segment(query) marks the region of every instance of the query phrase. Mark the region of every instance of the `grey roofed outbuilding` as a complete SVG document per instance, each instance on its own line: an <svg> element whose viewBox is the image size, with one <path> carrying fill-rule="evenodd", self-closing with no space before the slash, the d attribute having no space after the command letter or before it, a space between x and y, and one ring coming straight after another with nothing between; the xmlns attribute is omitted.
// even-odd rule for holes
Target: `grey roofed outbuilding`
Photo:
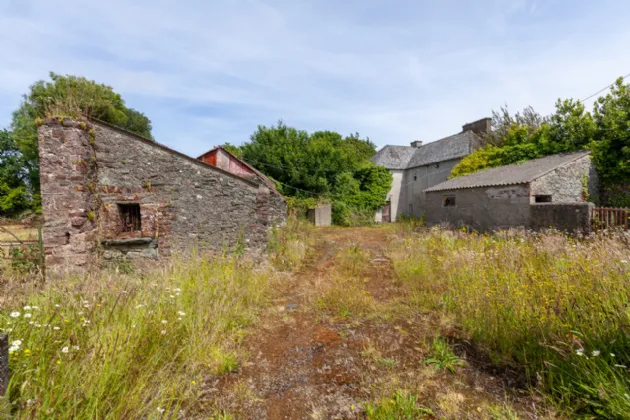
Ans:
<svg viewBox="0 0 630 420"><path fill-rule="evenodd" d="M382 148L371 160L377 165L383 166L389 169L399 170L412 168L455 159L461 158L471 153L480 142L480 138L473 131L465 131L418 147L404 146L394 146L388 145Z"/></svg>
<svg viewBox="0 0 630 420"><path fill-rule="evenodd" d="M562 153L524 162L519 164L512 164L485 170L468 175L455 178L443 182L425 190L425 192L452 190L481 187L500 186L505 185L524 184L529 183L549 173L557 168L581 158L590 154L587 150L578 152Z"/></svg>

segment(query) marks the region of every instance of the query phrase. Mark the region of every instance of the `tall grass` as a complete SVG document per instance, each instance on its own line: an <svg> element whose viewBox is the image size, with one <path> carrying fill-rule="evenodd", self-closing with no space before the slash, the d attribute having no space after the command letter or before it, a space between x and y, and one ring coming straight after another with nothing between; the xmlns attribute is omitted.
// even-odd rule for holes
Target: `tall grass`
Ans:
<svg viewBox="0 0 630 420"><path fill-rule="evenodd" d="M173 261L169 266L151 273L126 275L107 273L84 277L69 277L49 282L43 289L25 296L19 306L16 301L0 310L0 328L8 333L11 343L10 366L12 374L4 403L17 418L117 419L122 418L174 418L187 411L203 410L199 397L204 378L237 369L239 360L238 344L270 296L273 284L281 277L270 264L255 265L236 258L206 258L195 256L189 259ZM287 252L287 247L278 246L272 258L278 258ZM299 258L294 255L289 260L299 264Z"/></svg>
<svg viewBox="0 0 630 420"><path fill-rule="evenodd" d="M428 311L444 312L453 315L469 339L487 350L497 364L514 364L525 368L532 383L537 383L541 390L561 406L574 414L596 415L611 418L622 418L630 413L630 320L630 254L626 240L602 236L579 240L567 237L559 233L535 234L511 231L487 235L432 229L419 233L407 235L392 248L392 257L398 279L408 286L411 300L415 305Z"/></svg>

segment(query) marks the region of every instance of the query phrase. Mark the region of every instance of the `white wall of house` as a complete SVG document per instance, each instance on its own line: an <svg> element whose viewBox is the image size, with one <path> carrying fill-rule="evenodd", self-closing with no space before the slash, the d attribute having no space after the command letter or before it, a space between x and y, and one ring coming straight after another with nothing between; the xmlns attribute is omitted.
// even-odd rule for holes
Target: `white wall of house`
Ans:
<svg viewBox="0 0 630 420"><path fill-rule="evenodd" d="M401 188L404 175L404 170L390 170L393 177L392 186L389 193L387 195L387 199L391 204L391 210L390 208L392 222L396 221L400 204Z"/></svg>

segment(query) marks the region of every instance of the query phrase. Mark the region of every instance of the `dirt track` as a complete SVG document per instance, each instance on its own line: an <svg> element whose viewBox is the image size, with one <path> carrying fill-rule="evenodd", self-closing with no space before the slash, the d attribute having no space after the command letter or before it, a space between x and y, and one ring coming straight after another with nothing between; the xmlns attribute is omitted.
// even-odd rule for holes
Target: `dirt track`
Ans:
<svg viewBox="0 0 630 420"><path fill-rule="evenodd" d="M293 276L254 330L242 344L250 357L237 371L208 381L206 397L214 402L215 407L238 418L261 419L364 419L366 402L378 400L401 388L418 396L418 404L434 412L436 418L483 418L482 412L489 406L509 406L523 418L536 418L535 407L524 392L507 388L505 378L494 376L468 362L454 374L443 371L438 372L424 364L427 354L427 344L435 334L444 334L444 326L434 317L419 312L406 302L405 290L395 284L392 263L387 256L387 245L393 230L382 228L330 229L317 230L316 242L300 272ZM348 273L348 265L342 258L348 249L358 249L364 264L358 270L359 297L371 305L372 311L339 313L320 303L324 293L330 293L330 285ZM457 352L465 359L465 347Z"/></svg>

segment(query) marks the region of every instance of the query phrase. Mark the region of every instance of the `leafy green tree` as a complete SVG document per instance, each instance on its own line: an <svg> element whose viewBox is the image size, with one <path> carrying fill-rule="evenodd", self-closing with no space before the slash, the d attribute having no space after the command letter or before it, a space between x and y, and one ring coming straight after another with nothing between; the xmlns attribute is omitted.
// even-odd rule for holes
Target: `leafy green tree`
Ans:
<svg viewBox="0 0 630 420"><path fill-rule="evenodd" d="M12 136L21 156L22 168L28 187L32 192L30 205L34 208L39 205L39 173L38 160L37 119L52 116L67 116L78 118L86 116L96 118L148 138L152 138L150 121L142 112L126 107L123 98L109 86L81 77L69 75L65 76L50 72L50 81L41 80L34 83L27 94L23 96L23 100L18 109L14 111L11 124Z"/></svg>
<svg viewBox="0 0 630 420"><path fill-rule="evenodd" d="M594 118L597 126L596 135L598 140L593 146L593 158L596 163L601 180L606 183L613 184L630 183L630 86L623 83L623 79L619 78L606 96L601 97L595 102L594 111Z"/></svg>
<svg viewBox="0 0 630 420"><path fill-rule="evenodd" d="M233 145L228 142L225 143L220 146L222 147L226 150L231 153L235 156L239 158L243 158L243 153L240 147L235 145Z"/></svg>
<svg viewBox="0 0 630 420"><path fill-rule="evenodd" d="M13 216L29 208L32 200L32 196L27 179L28 174L24 169L23 157L19 150L15 141L10 132L3 129L0 133L0 215L5 216Z"/></svg>
<svg viewBox="0 0 630 420"><path fill-rule="evenodd" d="M308 199L311 204L314 198L333 202L333 221L338 224L351 224L357 222L356 214L361 214L360 219L364 221L373 219L375 209L385 203L385 197L391 186L392 176L385 168L374 166L369 159L375 154L375 145L368 139L362 139L357 133L345 137L333 131L321 131L310 133L287 126L280 120L277 125L269 127L261 126L253 133L249 141L240 147L243 159L279 183L284 194L304 201ZM302 208L301 201L292 199L290 203L296 208Z"/></svg>

